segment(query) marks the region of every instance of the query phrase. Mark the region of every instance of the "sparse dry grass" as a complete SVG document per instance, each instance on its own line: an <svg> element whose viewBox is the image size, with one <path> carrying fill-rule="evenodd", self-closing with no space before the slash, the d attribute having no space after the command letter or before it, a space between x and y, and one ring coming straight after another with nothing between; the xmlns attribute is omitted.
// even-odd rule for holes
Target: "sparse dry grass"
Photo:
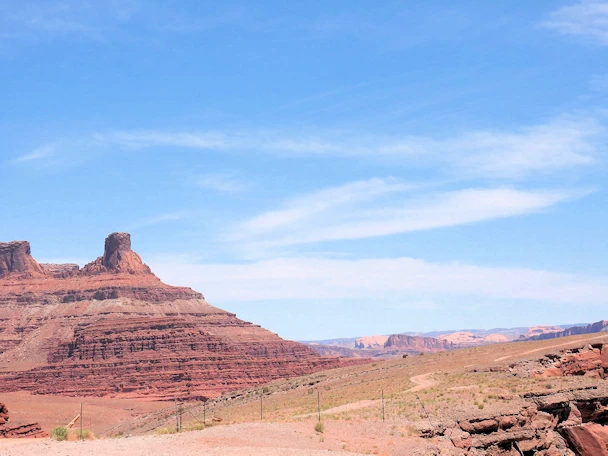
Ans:
<svg viewBox="0 0 608 456"><path fill-rule="evenodd" d="M309 421L317 420L317 391L319 392L323 419L327 421L381 421L381 390L385 390L385 420L413 427L419 422L450 420L476 413L487 414L507 408L518 408L524 403L519 395L525 392L567 388L595 383L597 379L576 377L544 379L515 377L507 370L509 364L522 359L533 359L542 356L545 350L554 352L563 348L562 344L572 341L572 346L582 346L581 340L593 338L598 334L554 340L498 344L439 353L388 360L322 372L292 379L275 381L258 387L224 396L211 401L207 404L207 423L212 415L223 418L222 424L260 421L260 394L264 394L264 422ZM429 373L436 384L429 388L416 392L409 391L414 385L409 378ZM184 427L191 427L202 420L202 407L197 405L189 408L184 417ZM174 418L170 415L165 418L159 418L154 427L168 427ZM506 369L502 372L489 372L489 367L501 365ZM146 418L140 421L140 432L147 432ZM532 350L540 350L531 354L519 355ZM557 344L561 347L552 349L546 348ZM495 360L509 355L508 360Z"/></svg>

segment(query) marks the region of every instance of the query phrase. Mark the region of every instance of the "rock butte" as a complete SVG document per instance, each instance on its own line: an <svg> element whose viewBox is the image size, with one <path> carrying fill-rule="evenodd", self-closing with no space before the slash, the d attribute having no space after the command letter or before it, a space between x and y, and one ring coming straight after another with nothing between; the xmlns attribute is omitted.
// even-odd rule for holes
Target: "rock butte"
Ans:
<svg viewBox="0 0 608 456"><path fill-rule="evenodd" d="M256 325L240 320L233 314L209 305L201 294L185 287L175 287L162 283L132 249L130 235L126 233L114 233L106 237L104 255L80 269L77 265L38 264L31 255L29 242L0 243L0 392L23 390L38 394L55 394L77 396L116 396L158 400L178 398L205 398L217 396L224 392L283 378L367 361L323 357L304 345L286 340Z"/></svg>

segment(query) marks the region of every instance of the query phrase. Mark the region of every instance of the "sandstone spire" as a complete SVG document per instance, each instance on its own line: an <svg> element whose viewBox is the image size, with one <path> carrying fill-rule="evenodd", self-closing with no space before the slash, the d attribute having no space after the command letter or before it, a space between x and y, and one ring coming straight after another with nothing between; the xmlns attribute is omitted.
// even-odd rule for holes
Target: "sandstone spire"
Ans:
<svg viewBox="0 0 608 456"><path fill-rule="evenodd" d="M121 233L117 232L109 235L105 240L104 254L85 266L81 272L86 275L103 273L107 272L137 274L151 274L150 268L144 264L139 255L131 249L131 239L129 233Z"/></svg>

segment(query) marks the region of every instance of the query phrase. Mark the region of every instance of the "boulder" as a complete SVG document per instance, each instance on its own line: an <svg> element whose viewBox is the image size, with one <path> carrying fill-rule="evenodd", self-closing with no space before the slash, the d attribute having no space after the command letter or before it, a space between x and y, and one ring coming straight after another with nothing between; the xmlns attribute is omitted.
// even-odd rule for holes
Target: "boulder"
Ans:
<svg viewBox="0 0 608 456"><path fill-rule="evenodd" d="M581 456L608 456L608 427L595 423L587 423L582 425L563 429L564 433L571 447Z"/></svg>

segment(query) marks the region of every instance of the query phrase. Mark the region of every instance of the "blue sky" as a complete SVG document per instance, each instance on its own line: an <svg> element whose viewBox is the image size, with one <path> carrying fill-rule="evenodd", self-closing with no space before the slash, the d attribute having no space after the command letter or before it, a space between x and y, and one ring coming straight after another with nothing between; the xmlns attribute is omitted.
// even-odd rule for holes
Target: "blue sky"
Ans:
<svg viewBox="0 0 608 456"><path fill-rule="evenodd" d="M291 339L309 339L475 327L483 328L592 321L608 317L608 270L606 160L608 73L608 1L460 1L205 2L104 1L7 1L0 3L0 171L2 190L0 240L28 239L37 260L87 262L101 254L104 236L114 231L131 231L134 248L164 281L200 290L212 303Z"/></svg>

